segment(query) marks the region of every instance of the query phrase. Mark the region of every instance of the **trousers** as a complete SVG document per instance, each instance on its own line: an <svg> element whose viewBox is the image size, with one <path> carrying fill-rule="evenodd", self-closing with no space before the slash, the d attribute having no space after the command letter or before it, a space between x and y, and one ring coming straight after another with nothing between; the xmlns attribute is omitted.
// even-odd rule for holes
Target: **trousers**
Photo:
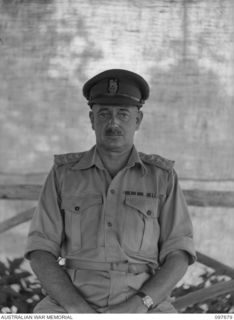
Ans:
<svg viewBox="0 0 234 320"><path fill-rule="evenodd" d="M47 296L39 302L36 306L33 311L33 313L44 314L42 313L55 314L67 314L66 310L61 306L53 299L48 296ZM147 313L177 313L177 311L173 306L168 300L164 300L166 301L161 302L158 306L148 311L150 312Z"/></svg>

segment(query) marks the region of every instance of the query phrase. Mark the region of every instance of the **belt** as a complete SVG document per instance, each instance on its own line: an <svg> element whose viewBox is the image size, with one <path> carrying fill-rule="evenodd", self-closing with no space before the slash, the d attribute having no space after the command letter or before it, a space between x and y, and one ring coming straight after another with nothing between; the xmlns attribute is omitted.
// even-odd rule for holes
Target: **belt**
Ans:
<svg viewBox="0 0 234 320"><path fill-rule="evenodd" d="M152 273L152 266L148 266L147 264L134 263L122 262L96 262L84 261L80 261L76 259L66 259L65 266L66 268L71 269L81 269L88 270L109 271L118 271L132 273L138 273L147 272Z"/></svg>

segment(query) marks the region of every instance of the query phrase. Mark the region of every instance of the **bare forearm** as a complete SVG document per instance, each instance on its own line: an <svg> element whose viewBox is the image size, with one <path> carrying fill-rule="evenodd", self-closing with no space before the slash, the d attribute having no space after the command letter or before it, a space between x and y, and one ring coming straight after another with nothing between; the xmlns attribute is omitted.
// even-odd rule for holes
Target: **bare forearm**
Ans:
<svg viewBox="0 0 234 320"><path fill-rule="evenodd" d="M58 264L54 256L48 252L39 250L31 253L31 266L41 283L43 287L49 295L54 299L69 313L93 313L95 312L89 305L82 297L72 283L69 277L66 273Z"/></svg>
<svg viewBox="0 0 234 320"><path fill-rule="evenodd" d="M168 256L165 262L162 266L158 272L147 281L141 289L144 293L148 295L152 298L156 305L163 301L171 292L172 290L185 273L187 269L188 265L188 257L186 253L181 251L179 251Z"/></svg>

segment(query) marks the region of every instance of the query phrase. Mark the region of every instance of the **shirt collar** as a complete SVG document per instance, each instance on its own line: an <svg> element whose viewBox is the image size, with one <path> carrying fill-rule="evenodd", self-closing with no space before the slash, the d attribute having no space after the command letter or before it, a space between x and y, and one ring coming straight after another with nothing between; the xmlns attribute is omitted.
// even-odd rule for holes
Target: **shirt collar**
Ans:
<svg viewBox="0 0 234 320"><path fill-rule="evenodd" d="M96 146L93 146L89 151L85 152L84 153L83 157L81 158L79 162L72 165L72 169L87 169L93 167L91 166L95 166L101 169L105 169L102 161L97 150ZM142 173L142 174L146 174L147 170L140 157L134 145L133 146L127 163L126 168L130 168L136 166L134 165L138 165L141 167Z"/></svg>
<svg viewBox="0 0 234 320"><path fill-rule="evenodd" d="M96 146L93 146L90 150L86 151L78 163L75 163L72 167L72 169L79 169L77 170L83 169L87 169L93 167L91 166L95 166L101 169L104 169L104 167L101 159L97 151Z"/></svg>
<svg viewBox="0 0 234 320"><path fill-rule="evenodd" d="M139 154L136 149L134 145L133 145L128 161L126 167L129 168L134 166L137 165L141 167L142 173L143 175L147 173L147 170L139 155Z"/></svg>

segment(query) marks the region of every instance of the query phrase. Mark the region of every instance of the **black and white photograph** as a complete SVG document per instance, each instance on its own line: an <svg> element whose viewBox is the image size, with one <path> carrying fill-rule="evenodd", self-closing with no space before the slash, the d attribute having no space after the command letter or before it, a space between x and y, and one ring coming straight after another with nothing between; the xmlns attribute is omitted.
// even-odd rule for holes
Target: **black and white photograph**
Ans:
<svg viewBox="0 0 234 320"><path fill-rule="evenodd" d="M158 317L189 318L196 314L207 319L234 320L234 0L0 0L0 306L1 320L52 319L78 319L83 315L104 314L125 316Z"/></svg>

